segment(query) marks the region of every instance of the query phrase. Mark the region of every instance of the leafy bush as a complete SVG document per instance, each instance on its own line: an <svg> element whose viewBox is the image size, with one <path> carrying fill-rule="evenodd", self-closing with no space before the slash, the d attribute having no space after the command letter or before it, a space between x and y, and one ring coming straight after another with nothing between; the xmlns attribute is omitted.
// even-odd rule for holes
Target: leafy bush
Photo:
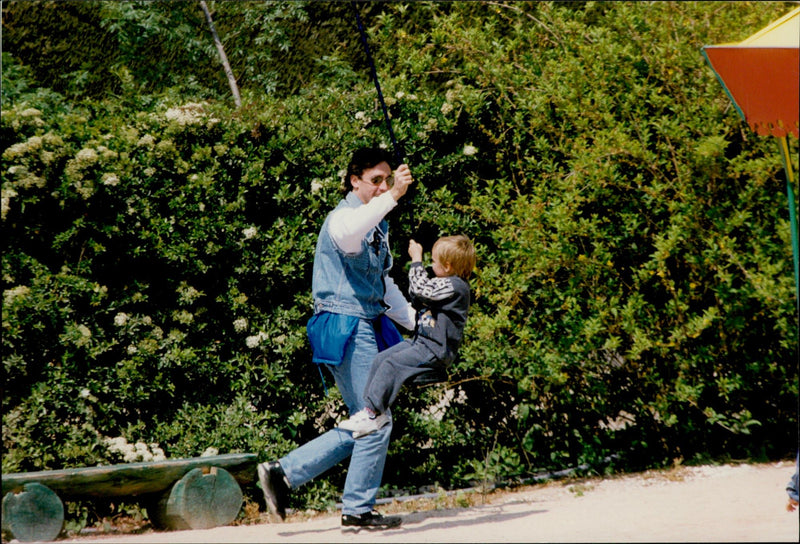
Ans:
<svg viewBox="0 0 800 544"><path fill-rule="evenodd" d="M797 320L782 166L774 143L747 131L700 54L701 45L742 39L788 10L786 3L432 3L362 5L395 132L419 182L391 217L397 282L404 287L405 245L412 236L429 248L438 235L462 231L476 241L481 259L473 285L475 300L460 358L447 384L404 392L395 411L395 431L384 479L387 489L429 485L462 486L615 458L618 469L658 466L680 459L790 455L796 446ZM335 390L326 398L305 337L314 244L324 217L337 201L341 169L356 145L389 142L347 6L211 2L223 37L240 21L250 21L227 54L241 65L243 107L232 110L219 77L181 82L152 62L154 42L136 42L134 29L146 23L153 31L191 13L169 14L160 3L69 7L94 13L94 30L115 36L120 50L93 52L89 59L113 57L118 84L92 90L44 84L33 54L16 45L3 53L2 159L4 240L3 265L3 471L12 472L118 462L108 437L156 445L169 457L247 451L272 460L329 428L344 413ZM343 480L338 472L326 475L292 498L295 507L330 507ZM4 4L4 29L25 17L53 17L53 4ZM209 43L187 43L185 57L177 52L187 35L177 26L166 42L179 65L190 66ZM319 46L345 33L334 49ZM278 30L265 38L267 22ZM796 161L797 139L789 140Z"/></svg>

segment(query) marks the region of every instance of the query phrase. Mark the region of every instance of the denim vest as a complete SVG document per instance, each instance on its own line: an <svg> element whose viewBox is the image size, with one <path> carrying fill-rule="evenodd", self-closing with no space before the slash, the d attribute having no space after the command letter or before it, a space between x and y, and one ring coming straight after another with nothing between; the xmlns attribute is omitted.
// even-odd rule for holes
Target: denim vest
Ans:
<svg viewBox="0 0 800 544"><path fill-rule="evenodd" d="M361 251L355 254L346 254L339 250L328 233L329 214L321 229L316 248L312 280L312 291L315 314L325 311L368 319L374 319L384 312L388 306L384 303L385 287L383 279L393 264L387 240L388 230L388 223L383 219L377 227L370 230L361 242ZM351 192L339 204L334 211L344 207L357 208L364 204L356 194Z"/></svg>

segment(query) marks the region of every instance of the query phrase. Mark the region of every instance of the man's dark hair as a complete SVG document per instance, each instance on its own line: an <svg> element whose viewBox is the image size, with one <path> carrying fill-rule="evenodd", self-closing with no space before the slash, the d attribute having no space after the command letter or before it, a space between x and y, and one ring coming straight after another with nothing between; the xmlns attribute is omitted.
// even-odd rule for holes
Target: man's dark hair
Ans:
<svg viewBox="0 0 800 544"><path fill-rule="evenodd" d="M352 174L359 178L365 170L376 166L382 162L388 163L393 170L396 166L392 164L392 155L388 150L378 147L364 147L356 150L353 154L346 171L341 188L344 194L347 194L352 188L350 181Z"/></svg>

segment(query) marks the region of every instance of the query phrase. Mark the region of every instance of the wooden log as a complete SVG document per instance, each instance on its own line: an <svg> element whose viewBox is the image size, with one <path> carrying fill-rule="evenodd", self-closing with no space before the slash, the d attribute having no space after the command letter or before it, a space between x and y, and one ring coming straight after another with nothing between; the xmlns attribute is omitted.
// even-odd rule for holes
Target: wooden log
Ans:
<svg viewBox="0 0 800 544"><path fill-rule="evenodd" d="M249 484L256 481L255 465L258 457L254 454L244 453L151 462L147 462L24 473L2 474L2 492L4 496L8 493L21 491L26 484L35 482L45 485L60 495L64 499L133 496L164 492L170 489L174 483L195 468L208 469L212 467L225 468L240 484Z"/></svg>
<svg viewBox="0 0 800 544"><path fill-rule="evenodd" d="M62 530L64 519L64 509L62 501L50 488L38 483L28 483L23 486L21 491L8 493L4 495L2 502L2 529L12 535L13 539L23 542L42 541L49 541L55 539Z"/></svg>
<svg viewBox="0 0 800 544"><path fill-rule="evenodd" d="M206 529L230 524L237 516L241 508L243 497L241 489L235 478L224 469L215 467L208 469L193 469L177 482L170 491L165 493L148 508L148 514L153 524L160 528L177 530L188 529Z"/></svg>

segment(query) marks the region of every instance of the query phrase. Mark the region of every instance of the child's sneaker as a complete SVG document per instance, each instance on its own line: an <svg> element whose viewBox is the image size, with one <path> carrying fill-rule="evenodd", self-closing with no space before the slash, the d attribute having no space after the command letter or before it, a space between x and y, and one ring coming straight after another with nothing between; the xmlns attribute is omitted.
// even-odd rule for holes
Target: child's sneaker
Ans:
<svg viewBox="0 0 800 544"><path fill-rule="evenodd" d="M365 408L358 412L348 419L338 424L338 428L345 430L352 431L355 439L374 433L390 422L386 414L375 415Z"/></svg>

